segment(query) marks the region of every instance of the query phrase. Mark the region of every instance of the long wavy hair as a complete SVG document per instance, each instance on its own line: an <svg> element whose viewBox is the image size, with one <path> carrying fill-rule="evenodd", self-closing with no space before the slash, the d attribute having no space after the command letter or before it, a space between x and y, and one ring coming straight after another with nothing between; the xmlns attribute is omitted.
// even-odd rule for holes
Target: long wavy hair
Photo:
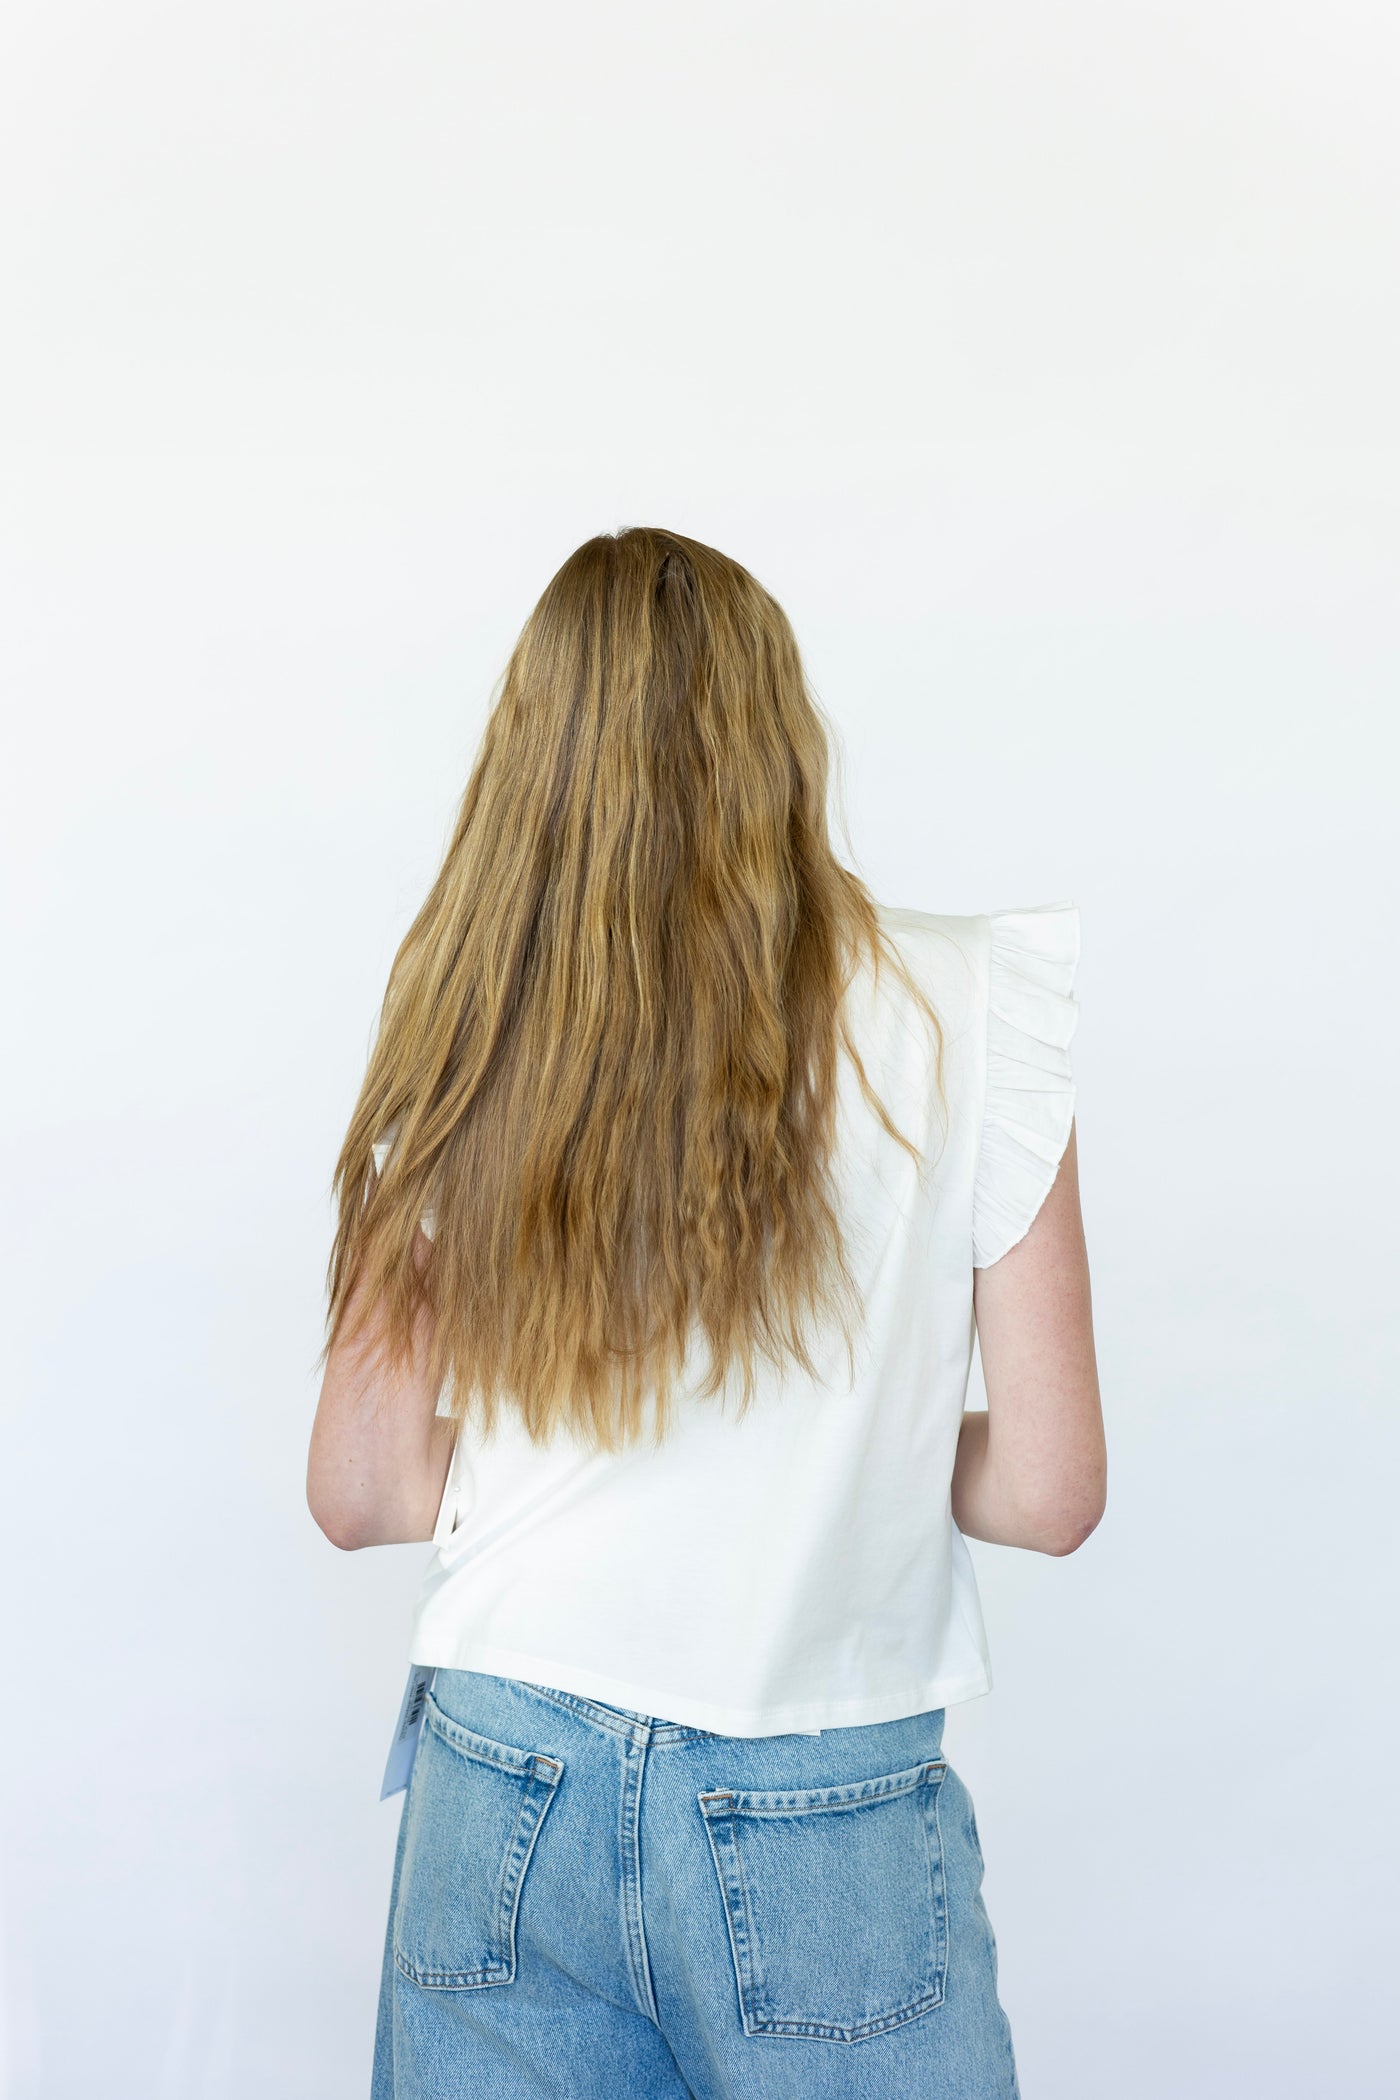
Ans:
<svg viewBox="0 0 1400 2100"><path fill-rule="evenodd" d="M542 1442L565 1425L597 1449L664 1434L683 1370L700 1396L714 1395L737 1372L745 1409L760 1360L813 1367L813 1326L838 1320L849 1344L856 1302L830 1173L842 1047L888 1133L917 1158L872 1091L844 1016L843 994L863 956L893 966L928 1015L942 1094L942 1035L936 1015L882 929L866 886L834 858L827 829L828 740L785 613L747 571L712 548L664 530L637 528L588 540L561 566L528 620L508 663L439 873L394 959L366 1075L337 1163L326 1355L342 1332L357 1336L377 1307L379 1347L398 1366L428 1339L427 1373L488 1431L504 1405ZM373 1147L393 1134L380 1172ZM688 1351L704 1343L698 1379Z"/></svg>

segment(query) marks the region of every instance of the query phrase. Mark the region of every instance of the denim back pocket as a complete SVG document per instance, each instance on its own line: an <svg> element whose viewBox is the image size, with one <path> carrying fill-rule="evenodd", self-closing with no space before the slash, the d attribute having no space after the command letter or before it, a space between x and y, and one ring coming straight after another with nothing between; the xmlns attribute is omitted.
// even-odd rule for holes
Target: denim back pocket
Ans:
<svg viewBox="0 0 1400 2100"><path fill-rule="evenodd" d="M884 1777L816 1790L765 1792L718 1789L698 1795L722 1892L746 2034L854 2042L881 2033L942 2003L947 1959L947 1912L937 1798L947 1765L936 1760Z"/></svg>
<svg viewBox="0 0 1400 2100"><path fill-rule="evenodd" d="M559 1760L482 1737L447 1715L428 1692L421 1736L404 1813L408 1820L393 1927L395 1963L417 1984L432 1988L457 1989L510 1983L516 1968L515 1924L521 1891L536 1839L563 1771Z"/></svg>

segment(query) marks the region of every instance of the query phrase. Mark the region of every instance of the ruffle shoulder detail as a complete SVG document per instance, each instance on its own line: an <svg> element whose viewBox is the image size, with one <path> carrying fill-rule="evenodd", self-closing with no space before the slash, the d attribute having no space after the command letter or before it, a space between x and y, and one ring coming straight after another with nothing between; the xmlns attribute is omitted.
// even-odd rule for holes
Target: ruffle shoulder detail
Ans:
<svg viewBox="0 0 1400 2100"><path fill-rule="evenodd" d="M1025 1236L1054 1181L1069 1138L1077 1095L1068 1051L1080 1016L1073 988L1080 955L1080 915L1075 903L1064 903L990 914L986 1093L973 1200L973 1265L986 1268Z"/></svg>

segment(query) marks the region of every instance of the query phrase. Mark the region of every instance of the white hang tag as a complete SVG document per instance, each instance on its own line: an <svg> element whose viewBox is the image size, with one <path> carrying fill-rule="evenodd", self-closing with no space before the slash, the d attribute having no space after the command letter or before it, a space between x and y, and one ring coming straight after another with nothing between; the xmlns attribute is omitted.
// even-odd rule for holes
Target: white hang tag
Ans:
<svg viewBox="0 0 1400 2100"><path fill-rule="evenodd" d="M408 1786L414 1762L426 1706L427 1694L435 1675L435 1666L412 1664L410 1669L383 1778L380 1799L385 1800Z"/></svg>

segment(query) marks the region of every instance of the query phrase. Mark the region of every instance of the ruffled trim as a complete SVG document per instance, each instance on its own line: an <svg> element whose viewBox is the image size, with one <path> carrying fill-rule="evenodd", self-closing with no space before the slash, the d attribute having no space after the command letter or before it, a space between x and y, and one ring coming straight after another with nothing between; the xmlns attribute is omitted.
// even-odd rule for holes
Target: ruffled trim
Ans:
<svg viewBox="0 0 1400 2100"><path fill-rule="evenodd" d="M1069 1139L1077 1095L1068 1052L1080 1013L1073 989L1080 952L1080 916L1076 904L1066 903L990 914L986 1095L973 1201L973 1266L986 1268L1025 1236L1053 1183Z"/></svg>
<svg viewBox="0 0 1400 2100"><path fill-rule="evenodd" d="M385 1162L397 1137L399 1124L395 1121L387 1126L383 1137L371 1145L376 1174L382 1174ZM421 1212L420 1221L422 1229L429 1240L433 1240L435 1225L435 1208L430 1205Z"/></svg>

